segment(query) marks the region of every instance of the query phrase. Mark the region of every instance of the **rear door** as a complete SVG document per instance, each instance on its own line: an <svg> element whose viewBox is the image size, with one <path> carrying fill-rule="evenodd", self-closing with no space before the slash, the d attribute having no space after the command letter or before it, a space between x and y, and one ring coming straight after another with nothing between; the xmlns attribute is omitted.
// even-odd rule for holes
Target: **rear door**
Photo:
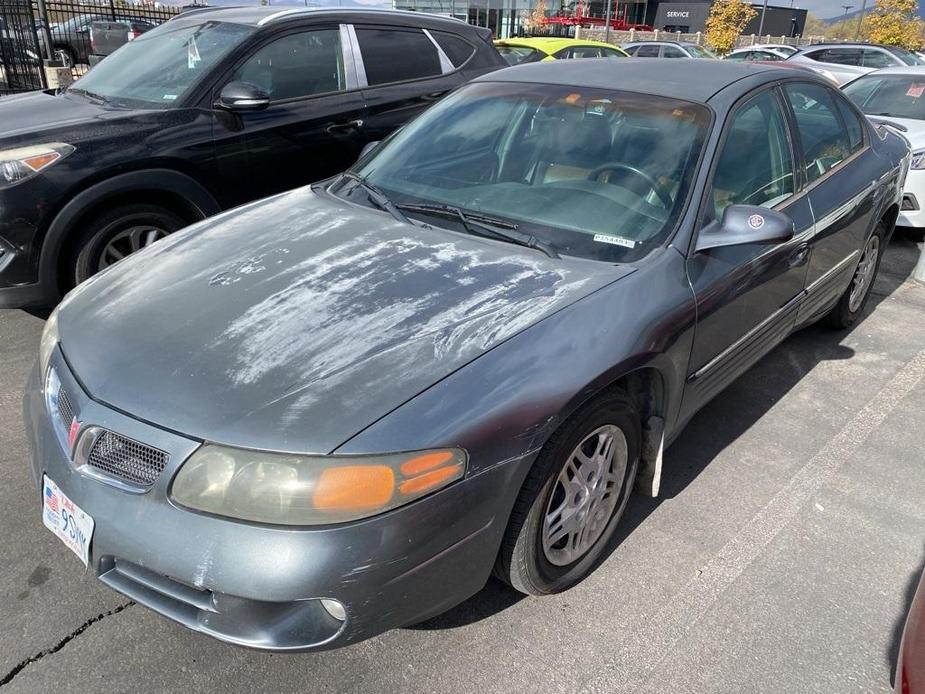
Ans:
<svg viewBox="0 0 925 694"><path fill-rule="evenodd" d="M660 47L657 43L652 45L642 45L637 48L635 53L635 57L659 57L660 53Z"/></svg>
<svg viewBox="0 0 925 694"><path fill-rule="evenodd" d="M339 24L298 27L274 35L255 47L217 86L213 98L217 99L222 87L230 81L245 81L258 85L270 95L270 106L262 111L233 113L215 110L214 136L217 162L226 181L226 205L237 204L319 180L348 168L357 158L364 143L362 136L365 113L363 97L352 68L352 57L345 52L346 32Z"/></svg>
<svg viewBox="0 0 925 694"><path fill-rule="evenodd" d="M808 239L814 225L807 197L798 194L799 182L795 166L795 152L784 103L777 89L766 88L740 101L727 120L722 143L714 160L711 181L702 204L701 232L721 220L724 209L733 204L756 205L774 209L789 215L795 223L796 237L786 242L746 244L691 253L688 262L688 274L697 302L697 324L683 406L688 414L700 407L785 337L795 325L796 312L802 299L808 259Z"/></svg>
<svg viewBox="0 0 925 694"><path fill-rule="evenodd" d="M363 133L367 141L379 141L465 81L450 58L430 31L417 27L404 27L388 25L357 24L350 27L357 72L367 109Z"/></svg>
<svg viewBox="0 0 925 694"><path fill-rule="evenodd" d="M843 292L852 278L863 245L870 230L876 203L877 182L867 172L880 169L877 165L869 166L851 164L859 159L876 158L866 141L866 132L854 110L837 91L816 83L790 82L783 86L798 135L800 167L807 186L806 191L815 219L815 229L811 241L811 254L807 279L807 298L800 312L800 322L809 319Z"/></svg>

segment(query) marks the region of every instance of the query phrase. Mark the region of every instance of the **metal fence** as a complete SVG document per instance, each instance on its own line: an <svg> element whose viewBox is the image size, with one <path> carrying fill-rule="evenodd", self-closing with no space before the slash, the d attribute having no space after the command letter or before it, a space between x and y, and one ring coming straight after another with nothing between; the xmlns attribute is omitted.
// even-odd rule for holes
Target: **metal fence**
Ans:
<svg viewBox="0 0 925 694"><path fill-rule="evenodd" d="M175 7L157 7L152 4L131 4L123 0L42 1L38 0L0 0L0 95L46 88L45 61L53 61L71 69L72 77L76 79L89 70L90 58L94 51L91 41L91 23L99 21L113 21L127 23L127 37L131 29L138 35L174 17L180 10Z"/></svg>
<svg viewBox="0 0 925 694"><path fill-rule="evenodd" d="M702 32L690 33L659 31L638 31L634 30L624 31L617 31L611 30L609 34L609 42L619 44L637 41L674 41L692 43L699 45L706 45L705 37ZM740 35L736 40L736 48L765 43L784 44L796 47L817 43L826 39L821 36L797 37L762 35ZM605 37L605 29L591 28L582 28L575 34L583 39L604 41Z"/></svg>
<svg viewBox="0 0 925 694"><path fill-rule="evenodd" d="M37 30L37 23L32 8L31 0L1 0L0 5L0 95L45 88L46 85Z"/></svg>

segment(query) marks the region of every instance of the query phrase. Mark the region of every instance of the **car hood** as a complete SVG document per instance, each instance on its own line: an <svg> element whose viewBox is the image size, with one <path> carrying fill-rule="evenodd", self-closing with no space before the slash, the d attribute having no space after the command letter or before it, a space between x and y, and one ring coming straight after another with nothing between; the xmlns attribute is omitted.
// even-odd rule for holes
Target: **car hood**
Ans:
<svg viewBox="0 0 925 694"><path fill-rule="evenodd" d="M900 118L889 116L870 116L874 121L893 123L905 127L908 131L900 133L909 143L912 150L917 150L925 148L925 120L916 119Z"/></svg>
<svg viewBox="0 0 925 694"><path fill-rule="evenodd" d="M2 140L23 138L21 136L34 136L45 131L71 128L76 124L92 121L105 116L106 112L105 108L77 95L55 95L39 91L9 96L0 98L0 123L4 124L0 136Z"/></svg>
<svg viewBox="0 0 925 694"><path fill-rule="evenodd" d="M193 226L105 271L70 294L59 312L60 345L68 363L92 397L136 417L196 438L247 447L326 454L393 409L508 338L597 289L632 272L632 268L567 258L551 259L534 250L439 229L405 225L378 211L355 206L305 188L258 202Z"/></svg>

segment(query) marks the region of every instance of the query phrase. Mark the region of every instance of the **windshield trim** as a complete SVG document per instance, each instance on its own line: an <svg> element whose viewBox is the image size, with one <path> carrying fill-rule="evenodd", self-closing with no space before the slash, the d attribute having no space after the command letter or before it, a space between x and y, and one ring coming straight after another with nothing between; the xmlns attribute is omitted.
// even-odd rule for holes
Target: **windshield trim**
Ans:
<svg viewBox="0 0 925 694"><path fill-rule="evenodd" d="M651 246L643 256L616 260L595 258L569 252L554 245L560 256L608 264L631 264L649 257L657 251L673 245L693 210L695 215L700 210L696 192L703 187L704 165L711 143L717 120L716 112L709 103L659 94L609 87L569 83L557 83L548 85L538 82L530 82L494 78L475 80L460 87L455 93L483 85L509 85L514 88L546 86L565 89L585 90L589 89L603 90L630 95L644 99L656 99L688 105L700 111L703 118L701 139L696 157L692 157L690 178L683 200L679 199L672 226L660 232L660 242ZM496 210L481 210L471 209L463 205L456 205L469 214L489 214L521 226L530 221L510 216ZM380 145L367 157L363 157L348 170L356 172L373 162L387 148ZM381 143L386 143L398 135L398 130ZM343 199L329 188L328 193ZM426 200L425 202L444 202L442 201Z"/></svg>

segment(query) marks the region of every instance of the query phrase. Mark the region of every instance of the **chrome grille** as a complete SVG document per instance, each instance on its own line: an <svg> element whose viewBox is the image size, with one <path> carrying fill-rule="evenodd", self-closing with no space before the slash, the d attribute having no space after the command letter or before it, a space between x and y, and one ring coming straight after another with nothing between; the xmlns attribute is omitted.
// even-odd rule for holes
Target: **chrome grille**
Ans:
<svg viewBox="0 0 925 694"><path fill-rule="evenodd" d="M164 469L168 459L167 453L112 432L103 430L94 442L87 459L88 465L115 478L137 485L148 487L153 484Z"/></svg>
<svg viewBox="0 0 925 694"><path fill-rule="evenodd" d="M62 388L60 388L57 397L57 410L66 437L74 418L74 411L67 392Z"/></svg>

